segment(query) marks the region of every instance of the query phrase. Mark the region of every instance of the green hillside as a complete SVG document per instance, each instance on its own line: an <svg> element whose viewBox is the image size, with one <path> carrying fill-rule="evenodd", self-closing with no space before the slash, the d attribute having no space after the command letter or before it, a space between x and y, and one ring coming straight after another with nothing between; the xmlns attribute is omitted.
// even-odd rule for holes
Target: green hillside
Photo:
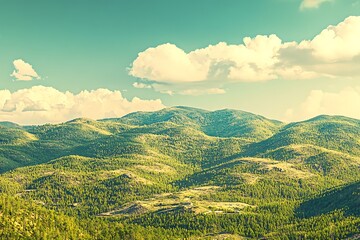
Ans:
<svg viewBox="0 0 360 240"><path fill-rule="evenodd" d="M14 128L22 128L22 126L15 123L14 123L7 121L0 121L0 125L1 127Z"/></svg>
<svg viewBox="0 0 360 240"><path fill-rule="evenodd" d="M171 122L180 125L185 125L202 131L209 136L224 137L239 137L251 140L259 140L264 139L272 135L283 125L280 121L270 120L258 115L242 111L226 109L212 112L194 108L184 107L175 107L153 112L145 113L143 112L131 113L120 119L118 121L129 124L136 125L149 125L155 123Z"/></svg>
<svg viewBox="0 0 360 240"><path fill-rule="evenodd" d="M5 239L89 239L89 234L77 224L75 218L66 216L63 214L48 210L35 203L30 203L21 199L4 194L0 194L0 238Z"/></svg>
<svg viewBox="0 0 360 240"><path fill-rule="evenodd" d="M268 151L277 149L285 146L297 144L308 144L326 148L326 149L338 151L354 155L359 155L360 151L360 120L353 119L339 116L319 116L306 121L295 123L291 123L283 127L278 133L267 139L258 143L256 143L249 147L248 153L251 154L262 152L264 153Z"/></svg>
<svg viewBox="0 0 360 240"><path fill-rule="evenodd" d="M30 238L87 239L184 239L207 239L227 237L235 239L249 238L290 239L340 239L352 236L360 231L358 184L360 180L360 121L339 116L321 116L302 122L286 124L257 115L241 111L229 110L210 111L185 107L173 107L154 112L136 112L117 119L106 119L97 121L89 119L75 119L66 123L24 127L11 123L0 123L0 193L2 197L0 205L0 225L4 227L0 237L19 239L23 236ZM49 219L54 219L60 224L52 224ZM18 227L18 219L25 219ZM34 231L31 226L39 226Z"/></svg>
<svg viewBox="0 0 360 240"><path fill-rule="evenodd" d="M298 214L305 217L314 216L324 214L338 210L344 210L345 214L350 215L360 216L360 181L352 184L331 190L322 194L322 195L316 197L301 204L298 210Z"/></svg>

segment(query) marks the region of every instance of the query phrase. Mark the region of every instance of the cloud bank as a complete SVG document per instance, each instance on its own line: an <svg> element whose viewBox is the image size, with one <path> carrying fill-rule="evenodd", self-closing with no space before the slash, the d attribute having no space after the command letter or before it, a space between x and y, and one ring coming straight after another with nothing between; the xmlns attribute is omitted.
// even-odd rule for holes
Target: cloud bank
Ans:
<svg viewBox="0 0 360 240"><path fill-rule="evenodd" d="M304 40L300 42L284 42L276 35L263 36L259 35L253 38L245 37L242 44L233 45L222 42L187 53L173 44L168 43L147 49L139 54L132 64L129 70L130 75L141 79L141 83L135 83L134 87L151 88L160 92L170 91L174 93L184 92L184 86L192 90L195 83L198 89L210 88L217 88L222 89L223 85L238 82L253 82L268 81L277 79L296 80L327 78L360 78L360 16L350 16L336 26L329 26L311 40ZM308 5L317 6L320 2L303 1Z"/></svg>
<svg viewBox="0 0 360 240"><path fill-rule="evenodd" d="M9 75L13 77L17 80L22 81L30 81L36 79L41 79L40 77L29 63L26 62L21 59L16 59L18 60L14 60L13 63L15 69L11 75Z"/></svg>
<svg viewBox="0 0 360 240"><path fill-rule="evenodd" d="M293 121L298 121L308 119L322 114L333 115L341 115L350 117L360 119L360 87L349 87L337 92L327 92L320 90L315 90L311 91L304 102L300 105L294 108L288 109L285 116L285 120L290 122Z"/></svg>
<svg viewBox="0 0 360 240"><path fill-rule="evenodd" d="M153 100L145 100L135 97L130 101L123 97L120 91L111 91L107 89L100 89L89 91L82 91L78 94L74 94L70 92L61 92L51 87L37 86L26 89L22 89L12 93L7 90L0 90L0 121L10 121L22 124L32 124L57 123L80 117L96 119L120 117L128 113L135 111L152 111L159 110L165 107L159 99Z"/></svg>

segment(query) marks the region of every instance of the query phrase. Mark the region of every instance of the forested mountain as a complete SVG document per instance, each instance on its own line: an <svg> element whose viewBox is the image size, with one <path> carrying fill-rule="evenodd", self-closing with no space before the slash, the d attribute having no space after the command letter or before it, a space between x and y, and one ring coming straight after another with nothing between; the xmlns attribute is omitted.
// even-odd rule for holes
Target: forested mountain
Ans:
<svg viewBox="0 0 360 240"><path fill-rule="evenodd" d="M238 137L253 140L262 140L272 135L283 125L280 121L270 120L264 117L243 111L226 109L212 112L199 109L179 106L179 107L168 108L155 112L148 112L150 113L141 112L131 113L116 121L134 125L150 125L154 123L158 123L169 122L181 125L189 126L202 131L209 136L222 137Z"/></svg>
<svg viewBox="0 0 360 240"><path fill-rule="evenodd" d="M173 107L154 112L136 112L117 119L92 120L88 119L77 119L59 124L47 124L39 126L23 126L7 122L0 122L0 238L21 239L176 239L239 239L243 238L288 239L340 239L354 236L360 232L359 200L360 164L360 121L340 116L321 116L301 122L287 124L243 111L229 110L209 111L186 107Z"/></svg>
<svg viewBox="0 0 360 240"><path fill-rule="evenodd" d="M339 151L354 155L360 155L360 144L359 140L360 132L360 121L354 119L338 116L319 116L303 122L291 123L283 127L278 133L267 139L258 143L253 144L249 149L249 152L256 153L278 150L279 148L291 145L302 145L309 144L331 150Z"/></svg>

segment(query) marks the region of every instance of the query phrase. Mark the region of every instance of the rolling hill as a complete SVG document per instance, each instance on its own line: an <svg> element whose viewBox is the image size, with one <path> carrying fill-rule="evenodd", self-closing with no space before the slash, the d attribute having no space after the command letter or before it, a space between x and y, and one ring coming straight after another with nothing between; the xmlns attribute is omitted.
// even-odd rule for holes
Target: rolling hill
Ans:
<svg viewBox="0 0 360 240"><path fill-rule="evenodd" d="M48 211L52 219L58 213L65 226L69 224L74 228L65 228L75 236L85 239L120 236L125 239L158 238L197 238L221 235L232 237L294 239L305 238L350 237L360 231L358 184L360 180L360 120L337 116L321 116L305 121L287 124L247 112L226 109L214 111L185 107L173 107L154 112L138 112L129 114L121 118L100 120L76 119L60 124L48 124L37 126L20 126L14 123L0 122L0 194L3 198L3 205L12 202L29 202L23 209L13 206L21 212L19 218L31 219L30 211L38 212L40 217ZM0 232L0 236L9 236L14 223L10 213L4 212L2 221L8 232ZM37 225L49 230L53 237L67 238L57 232L64 228L35 221ZM24 233L33 237L44 232L32 232L25 228ZM16 195L12 201L8 195ZM335 224L329 229L329 221ZM99 230L101 225L107 232ZM311 224L315 221L323 224Z"/></svg>

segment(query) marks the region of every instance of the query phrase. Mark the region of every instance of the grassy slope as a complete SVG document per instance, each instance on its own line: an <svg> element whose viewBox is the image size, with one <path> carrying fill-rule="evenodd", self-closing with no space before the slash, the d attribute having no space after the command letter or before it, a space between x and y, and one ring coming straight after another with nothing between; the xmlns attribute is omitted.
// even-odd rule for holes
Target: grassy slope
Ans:
<svg viewBox="0 0 360 240"><path fill-rule="evenodd" d="M285 125L279 122L241 111L223 110L213 112L183 107L176 107L152 113L133 113L119 119L109 119L101 121L78 119L61 124L20 128L16 125L7 123L0 133L0 170L7 173L2 174L2 191L9 191L9 186L23 198L36 200L47 207L72 214L95 215L106 212L114 213L149 212L159 213L163 211L187 209L196 214L216 211L220 213L243 211L244 205L248 214L265 214L271 209L282 208L283 201L289 201L293 207L299 202L313 198L327 189L360 180L359 160L358 155L360 147L360 121L342 117L321 116L307 121ZM318 200L317 209L325 213L338 209ZM357 202L353 199L358 195L346 195L350 202L347 206L353 208ZM301 209L311 210L313 205L305 203ZM214 186L206 191L197 190L200 186L205 187ZM325 199L329 201L336 195L328 195ZM334 206L342 206L339 200Z"/></svg>
<svg viewBox="0 0 360 240"><path fill-rule="evenodd" d="M169 154L173 157L179 157L185 154L192 156L185 156L183 160L192 158L196 161L213 158L217 159L240 151L240 147L260 139L264 139L273 134L281 126L280 122L269 120L253 114L228 110L220 112L209 112L202 110L179 107L162 110L154 113L136 113L128 115L120 119L97 121L86 119L77 119L61 124L52 125L48 124L40 126L30 126L21 129L15 124L5 123L6 127L1 127L0 136L0 172L4 172L17 167L42 163L67 155L78 155L96 157L104 157L132 153L144 153L144 144L165 154ZM207 153L205 148L220 150L219 156ZM238 138L219 138L215 136L229 136ZM238 132L235 132L231 129L226 129L229 125ZM212 132L213 137L208 137L207 132ZM225 154L222 149L227 150ZM176 144L175 148L171 145Z"/></svg>
<svg viewBox="0 0 360 240"><path fill-rule="evenodd" d="M291 145L305 144L312 145L353 155L359 155L360 151L360 120L337 116L320 116L306 121L295 123L291 123L283 127L278 133L263 141L251 145L246 153L250 155L255 154L264 153L275 150L279 148Z"/></svg>
<svg viewBox="0 0 360 240"><path fill-rule="evenodd" d="M21 199L4 194L0 194L0 238L5 239L89 239L90 237L86 231L80 227L75 218L69 217L44 208L32 202L25 201Z"/></svg>

